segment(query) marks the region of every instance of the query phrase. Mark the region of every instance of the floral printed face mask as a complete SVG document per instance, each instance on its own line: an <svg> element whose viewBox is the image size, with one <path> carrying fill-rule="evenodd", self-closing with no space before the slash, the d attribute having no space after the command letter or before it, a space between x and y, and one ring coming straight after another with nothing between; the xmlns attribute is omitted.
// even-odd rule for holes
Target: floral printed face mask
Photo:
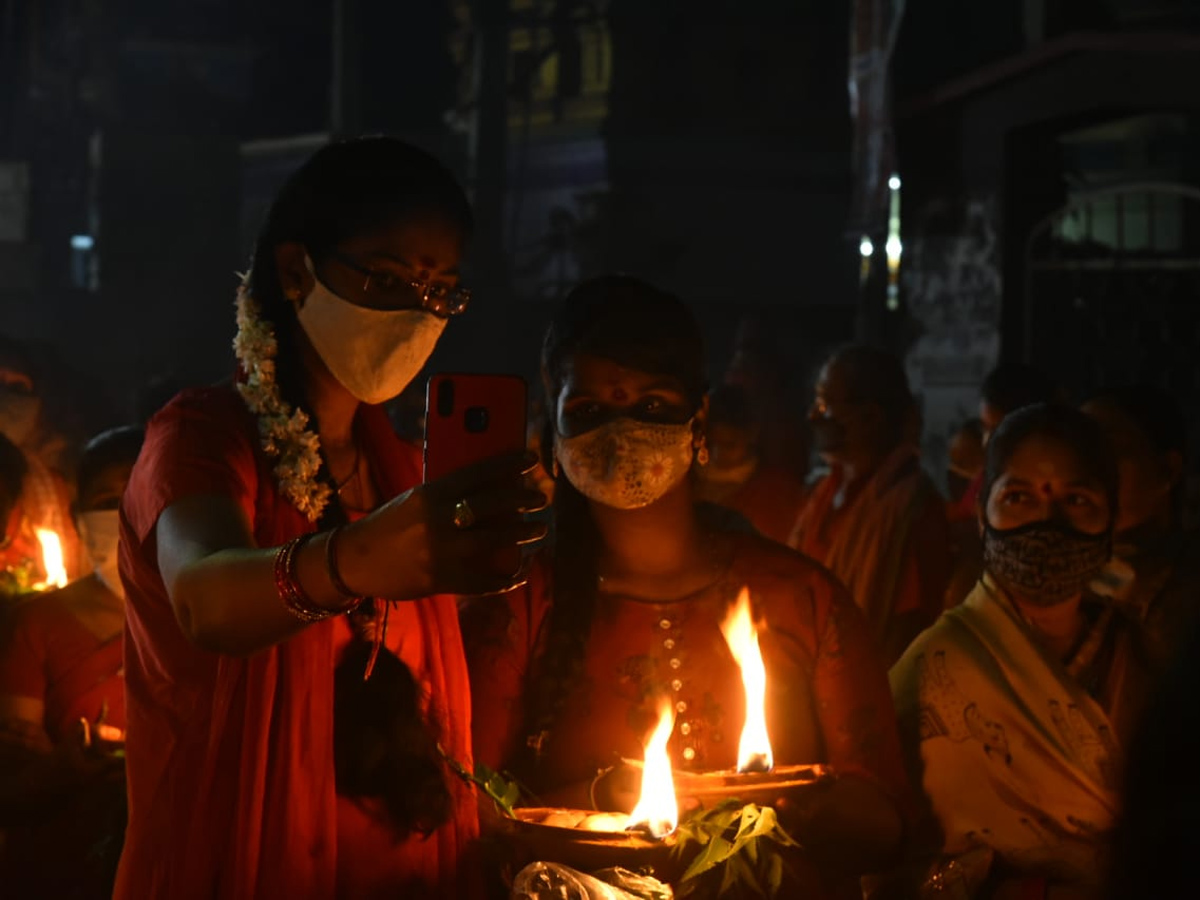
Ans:
<svg viewBox="0 0 1200 900"><path fill-rule="evenodd" d="M574 437L555 436L555 453L565 475L572 485L592 501L617 509L628 510L643 508L659 500L686 477L691 468L693 452L693 421L679 425L646 423L627 418L619 418Z"/></svg>

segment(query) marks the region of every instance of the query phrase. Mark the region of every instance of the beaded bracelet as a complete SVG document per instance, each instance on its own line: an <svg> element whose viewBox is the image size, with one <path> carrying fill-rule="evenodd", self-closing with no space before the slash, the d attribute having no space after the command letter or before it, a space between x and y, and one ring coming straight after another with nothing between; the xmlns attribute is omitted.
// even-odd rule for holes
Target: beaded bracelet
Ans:
<svg viewBox="0 0 1200 900"><path fill-rule="evenodd" d="M347 586L341 576L337 562L336 544L343 526L337 525L329 532L326 543L326 552L325 557L327 574L336 591L351 608L355 607L363 602L366 597L356 593Z"/></svg>

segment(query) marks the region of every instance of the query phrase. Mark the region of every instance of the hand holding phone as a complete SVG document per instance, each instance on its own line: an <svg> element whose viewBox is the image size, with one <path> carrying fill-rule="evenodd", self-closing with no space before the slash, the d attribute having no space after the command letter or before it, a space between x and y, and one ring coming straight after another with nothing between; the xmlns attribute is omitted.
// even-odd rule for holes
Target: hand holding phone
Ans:
<svg viewBox="0 0 1200 900"><path fill-rule="evenodd" d="M545 537L546 525L525 521L524 514L545 507L545 496L526 485L526 479L536 460L529 451L518 451L467 466L398 496L361 519L346 526L339 544L339 563L344 582L356 593L393 600L412 600L437 594L477 595L504 592L525 583L530 561L525 549Z"/></svg>
<svg viewBox="0 0 1200 900"><path fill-rule="evenodd" d="M544 528L523 521L524 514L545 508L546 497L527 485L527 473L534 463L527 461L527 392L524 380L516 376L492 374L444 374L431 377L427 386L424 455L425 498L438 508L450 508L450 514L435 514L439 518L448 518L449 532L431 548L434 561L445 558L433 568L442 569L455 585L454 593L487 593L481 588L499 572L511 577L510 585L523 582L528 560L524 547L544 534ZM518 466L505 466L504 459L518 459ZM481 589L465 590L476 583Z"/></svg>

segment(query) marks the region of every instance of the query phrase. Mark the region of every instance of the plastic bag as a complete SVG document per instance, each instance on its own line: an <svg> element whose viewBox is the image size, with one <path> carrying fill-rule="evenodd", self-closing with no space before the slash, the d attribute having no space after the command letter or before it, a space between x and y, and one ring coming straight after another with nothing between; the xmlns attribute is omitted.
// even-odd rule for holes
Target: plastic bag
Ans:
<svg viewBox="0 0 1200 900"><path fill-rule="evenodd" d="M651 876L637 874L619 866L598 871L592 874L598 879L625 891L642 900L673 900L673 892L670 886Z"/></svg>
<svg viewBox="0 0 1200 900"><path fill-rule="evenodd" d="M510 896L515 900L672 900L673 895L670 888L653 878L638 875L623 869L605 869L602 874L605 880L586 874L557 863L537 862L530 864L520 871L514 880Z"/></svg>

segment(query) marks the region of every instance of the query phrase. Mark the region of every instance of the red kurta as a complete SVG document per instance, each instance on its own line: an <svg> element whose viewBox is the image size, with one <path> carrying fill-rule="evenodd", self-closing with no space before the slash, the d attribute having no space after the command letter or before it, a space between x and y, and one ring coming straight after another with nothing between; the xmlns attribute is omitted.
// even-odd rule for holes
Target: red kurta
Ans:
<svg viewBox="0 0 1200 900"><path fill-rule="evenodd" d="M861 615L838 584L814 562L758 536L736 534L734 562L715 586L687 600L671 603L648 602L601 594L582 662L582 672L544 743L535 781L545 791L588 780L619 757L638 759L656 718L653 696L665 690L676 704L677 719L670 745L673 766L700 771L734 767L744 715L744 695L740 673L719 629L730 604L744 584L750 588L756 618L768 626L759 636L768 680L768 727L777 764L827 763L843 773L869 778L899 799L906 795L906 781L886 674ZM463 615L474 690L474 733L477 759L494 768L512 767L525 744L526 704L536 691L552 598L542 566L526 588L505 598L476 601Z"/></svg>
<svg viewBox="0 0 1200 900"><path fill-rule="evenodd" d="M391 843L357 806L336 797L333 752L333 676L338 650L350 637L340 618L313 625L286 641L245 658L212 654L192 645L180 630L156 564L155 524L166 507L187 496L218 495L235 498L249 517L257 546L273 548L313 527L279 492L268 459L259 451L255 420L231 388L184 392L153 419L122 506L121 570L127 589L126 664L130 819L115 898L302 898L457 895L457 863L478 830L473 792L454 781L455 817L428 839ZM470 766L470 699L454 601L446 596L403 605L390 628L389 643L429 689L446 751ZM395 496L420 480L419 464L414 452L395 437L381 408L364 406L358 418L376 484L385 498Z"/></svg>

